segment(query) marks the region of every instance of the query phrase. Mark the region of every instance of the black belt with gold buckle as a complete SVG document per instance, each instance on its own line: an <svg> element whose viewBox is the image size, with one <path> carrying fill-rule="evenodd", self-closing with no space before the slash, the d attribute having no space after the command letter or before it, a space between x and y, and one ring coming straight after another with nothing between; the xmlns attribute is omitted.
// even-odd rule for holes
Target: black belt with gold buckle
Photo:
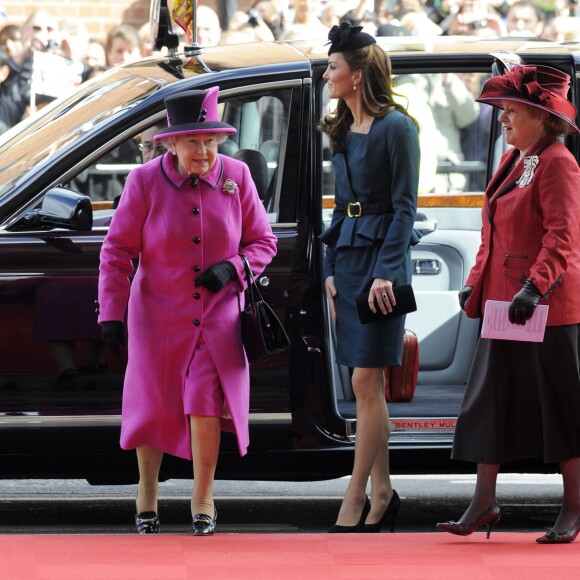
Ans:
<svg viewBox="0 0 580 580"><path fill-rule="evenodd" d="M360 217L364 215L379 214L388 213L388 208L386 204L362 204L359 202L350 202L347 207L347 216L350 218L355 218Z"/></svg>

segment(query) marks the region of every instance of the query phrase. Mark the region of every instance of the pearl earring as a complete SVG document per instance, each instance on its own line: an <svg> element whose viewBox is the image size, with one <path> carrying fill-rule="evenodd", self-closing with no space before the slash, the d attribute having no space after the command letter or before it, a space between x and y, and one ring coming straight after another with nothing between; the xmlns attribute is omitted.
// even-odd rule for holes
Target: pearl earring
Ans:
<svg viewBox="0 0 580 580"><path fill-rule="evenodd" d="M353 91L356 91L357 89L357 85L355 84L353 84Z"/></svg>
<svg viewBox="0 0 580 580"><path fill-rule="evenodd" d="M175 150L172 150L173 157L174 156L176 156L177 155Z"/></svg>

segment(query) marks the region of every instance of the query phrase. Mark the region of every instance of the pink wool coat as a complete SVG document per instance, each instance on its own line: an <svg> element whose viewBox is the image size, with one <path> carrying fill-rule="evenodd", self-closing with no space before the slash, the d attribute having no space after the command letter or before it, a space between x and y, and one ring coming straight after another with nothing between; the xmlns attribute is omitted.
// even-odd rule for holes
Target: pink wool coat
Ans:
<svg viewBox="0 0 580 580"><path fill-rule="evenodd" d="M123 394L121 447L128 450L144 444L176 456L191 459L189 419L185 414L182 395L187 375L196 371L189 367L201 335L216 365L228 411L221 419L222 429L236 432L240 455L246 454L249 441L249 370L241 339L238 297L246 285L241 253L246 255L254 272L260 274L276 254L276 241L247 166L239 161L219 154L213 169L193 183L175 171L173 155L169 152L131 171L102 248L99 283L100 322L124 320L128 303L128 359ZM195 287L195 278L211 266L224 260L231 260L238 275L216 294L202 287ZM139 258L139 265L131 284L135 258Z"/></svg>
<svg viewBox="0 0 580 580"><path fill-rule="evenodd" d="M521 160L511 169L512 164L519 156L519 150L511 149L503 155L500 165L486 191L483 209L482 241L474 265L465 283L474 288L466 306L467 317L476 318L482 315L486 300L510 301L522 287L525 279L531 278L540 293L550 295L539 303L549 305L547 325L552 326L580 323L580 198L578 190L580 170L574 157L563 144L552 138L546 138L537 144L532 154L538 154L538 162L530 182L520 187L518 182L524 170L524 164Z"/></svg>

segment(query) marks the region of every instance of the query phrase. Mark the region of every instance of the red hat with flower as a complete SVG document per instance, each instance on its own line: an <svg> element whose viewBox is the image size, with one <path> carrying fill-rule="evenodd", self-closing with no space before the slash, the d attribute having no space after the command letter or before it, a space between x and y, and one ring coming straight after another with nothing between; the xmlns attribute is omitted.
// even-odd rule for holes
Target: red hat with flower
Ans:
<svg viewBox="0 0 580 580"><path fill-rule="evenodd" d="M503 109L503 101L507 100L521 102L546 111L566 121L571 127L570 133L580 133L580 129L575 125L576 109L567 98L571 76L555 68L543 65L533 66L532 65L514 65L501 76L492 77L484 84L481 94L476 100L480 102L487 103Z"/></svg>

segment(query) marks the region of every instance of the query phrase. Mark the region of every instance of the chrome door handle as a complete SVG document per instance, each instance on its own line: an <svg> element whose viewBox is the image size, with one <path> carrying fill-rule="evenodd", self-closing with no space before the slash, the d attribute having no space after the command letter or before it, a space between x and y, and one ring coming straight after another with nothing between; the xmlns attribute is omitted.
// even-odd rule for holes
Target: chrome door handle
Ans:
<svg viewBox="0 0 580 580"><path fill-rule="evenodd" d="M430 220L426 219L428 220L415 221L414 228L419 231L422 235L426 235L433 232L437 229L437 220Z"/></svg>
<svg viewBox="0 0 580 580"><path fill-rule="evenodd" d="M441 260L427 259L412 259L413 270L413 274L420 275L436 275L440 273L442 268Z"/></svg>

